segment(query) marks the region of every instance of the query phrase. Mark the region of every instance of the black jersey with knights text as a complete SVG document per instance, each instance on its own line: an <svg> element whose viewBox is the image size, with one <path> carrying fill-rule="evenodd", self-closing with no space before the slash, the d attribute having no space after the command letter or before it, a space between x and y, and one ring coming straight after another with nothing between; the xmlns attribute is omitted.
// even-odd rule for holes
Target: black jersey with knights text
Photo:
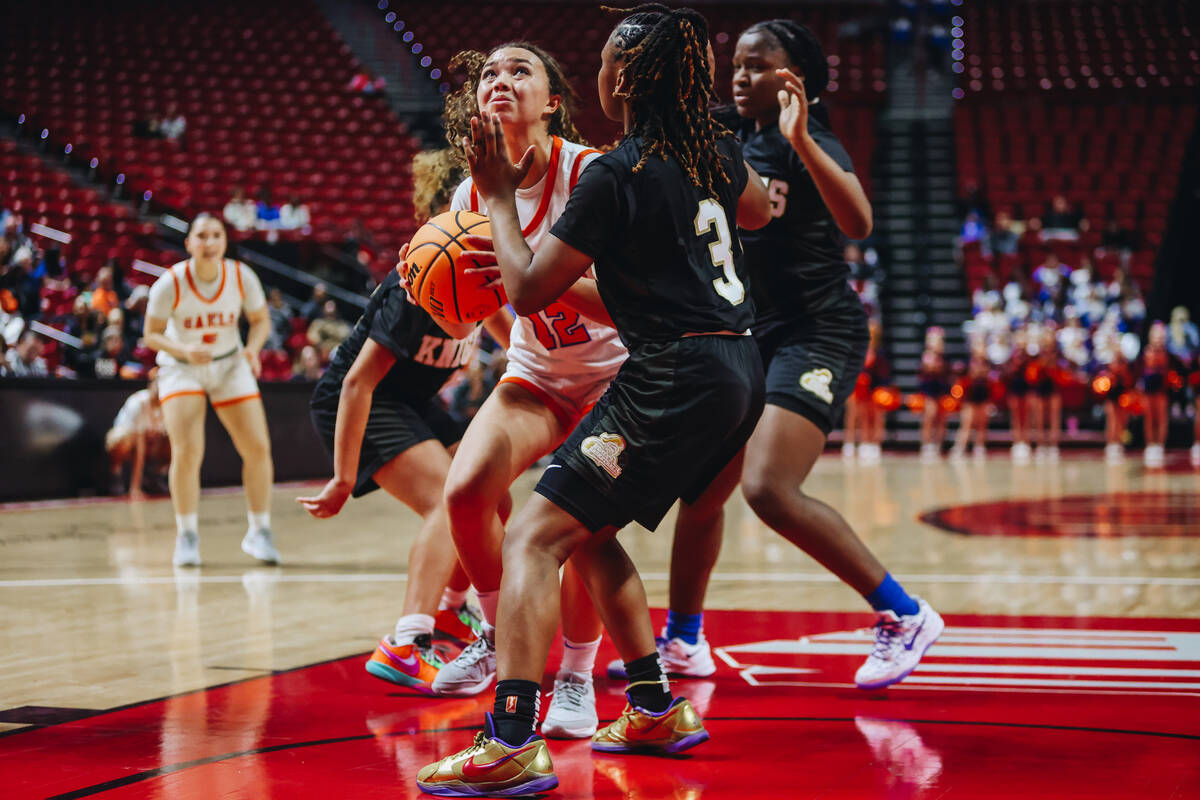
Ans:
<svg viewBox="0 0 1200 800"><path fill-rule="evenodd" d="M830 296L839 296L850 271L842 256L846 240L820 195L811 175L776 123L755 131L754 121L744 121L740 132L745 160L766 181L771 204L772 220L760 230L740 232L754 297L760 318L785 310L790 314L812 310ZM810 113L808 121L808 131L818 146L844 170L854 172L848 152L828 128Z"/></svg>
<svg viewBox="0 0 1200 800"><path fill-rule="evenodd" d="M311 405L329 404L336 407L344 378L369 337L396 356L396 362L384 376L375 390L374 394L417 403L425 403L438 391L453 372L468 363L478 338L478 326L467 339L457 340L449 337L423 309L409 302L395 271L391 271L372 294L366 308L347 339L336 348L329 365L314 391Z"/></svg>
<svg viewBox="0 0 1200 800"><path fill-rule="evenodd" d="M639 160L642 144L637 137L626 138L616 149L594 160L583 172L551 234L594 259L599 293L623 341L630 350L643 343L675 340L688 333L748 330L754 318L736 227L737 203L748 179L739 144L728 135L717 143L728 180L717 184L713 197L696 187L674 158L650 157L639 172L632 172Z"/></svg>

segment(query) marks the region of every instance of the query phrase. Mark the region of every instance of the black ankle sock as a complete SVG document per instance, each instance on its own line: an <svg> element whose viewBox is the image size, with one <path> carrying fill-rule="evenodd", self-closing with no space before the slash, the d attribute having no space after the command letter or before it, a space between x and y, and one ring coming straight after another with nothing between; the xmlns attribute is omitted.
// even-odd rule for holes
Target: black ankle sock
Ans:
<svg viewBox="0 0 1200 800"><path fill-rule="evenodd" d="M496 687L493 716L496 737L505 743L515 746L523 744L533 733L537 722L540 699L540 685L533 680L499 680Z"/></svg>
<svg viewBox="0 0 1200 800"><path fill-rule="evenodd" d="M630 685L627 689L627 696L633 705L655 713L666 710L673 699L669 687L668 681L657 652L653 652L648 655L624 664Z"/></svg>

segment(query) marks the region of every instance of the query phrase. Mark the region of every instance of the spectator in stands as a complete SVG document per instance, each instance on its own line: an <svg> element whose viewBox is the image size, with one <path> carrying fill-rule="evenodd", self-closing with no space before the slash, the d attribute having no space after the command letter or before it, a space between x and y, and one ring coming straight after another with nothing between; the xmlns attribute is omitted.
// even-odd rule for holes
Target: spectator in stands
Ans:
<svg viewBox="0 0 1200 800"><path fill-rule="evenodd" d="M165 116L159 123L158 130L163 137L180 145L184 145L187 122L183 114L179 112L175 105L171 104L168 108Z"/></svg>
<svg viewBox="0 0 1200 800"><path fill-rule="evenodd" d="M311 220L308 206L302 202L296 193L292 193L289 197L289 201L280 208L279 228L286 230L296 230L309 231Z"/></svg>
<svg viewBox="0 0 1200 800"><path fill-rule="evenodd" d="M87 297L81 293L75 299L71 315L65 321L66 332L82 341L81 348L89 351L99 343L100 334L104 326L104 317L90 308Z"/></svg>
<svg viewBox="0 0 1200 800"><path fill-rule="evenodd" d="M320 351L313 345L306 345L301 351L297 359L292 380L296 382L315 382L320 379L323 371Z"/></svg>
<svg viewBox="0 0 1200 800"><path fill-rule="evenodd" d="M843 257L850 269L849 281L870 317L879 314L879 291L883 278L883 272L878 263L878 257L874 250L869 248L865 253L857 243L848 243L844 249Z"/></svg>
<svg viewBox="0 0 1200 800"><path fill-rule="evenodd" d="M224 208L223 213L224 220L235 229L243 232L253 230L257 223L257 213L255 204L246 198L241 187L234 187L231 198Z"/></svg>
<svg viewBox="0 0 1200 800"><path fill-rule="evenodd" d="M983 252L988 255L1012 255L1017 253L1020 235L1010 213L1004 209L996 213L992 227L983 240Z"/></svg>
<svg viewBox="0 0 1200 800"><path fill-rule="evenodd" d="M1090 335L1088 330L1082 326L1078 310L1073 305L1067 305L1064 310L1065 325L1056 331L1059 350L1066 361L1075 368L1081 369L1087 366L1092 358L1089 348L1090 342Z"/></svg>
<svg viewBox="0 0 1200 800"><path fill-rule="evenodd" d="M122 368L133 359L126 345L121 328L115 325L109 325L104 329L99 348L80 357L77 362L76 371L80 378L113 379L136 377Z"/></svg>
<svg viewBox="0 0 1200 800"><path fill-rule="evenodd" d="M89 304L91 309L105 316L114 308L119 307L119 299L114 287L113 274L111 267L105 266L98 271L97 276L91 291Z"/></svg>
<svg viewBox="0 0 1200 800"><path fill-rule="evenodd" d="M274 230L280 228L280 207L272 201L270 190L268 186L262 185L259 190L256 212L257 219L256 226L259 230Z"/></svg>
<svg viewBox="0 0 1200 800"><path fill-rule="evenodd" d="M346 321L340 318L336 302L329 298L322 307L322 316L311 322L307 332L307 337L310 344L318 348L323 363L327 362L332 351L350 335L351 327Z"/></svg>
<svg viewBox="0 0 1200 800"><path fill-rule="evenodd" d="M1105 250L1123 253L1131 252L1138 246L1138 239L1135 231L1123 228L1115 216L1110 215L1105 222L1101 232L1100 247Z"/></svg>
<svg viewBox="0 0 1200 800"><path fill-rule="evenodd" d="M319 317L322 313L324 305L328 298L328 291L325 283L316 283L313 288L310 300L303 305L300 310L300 315L310 323Z"/></svg>
<svg viewBox="0 0 1200 800"><path fill-rule="evenodd" d="M1060 261L1055 253L1049 251L1041 265L1034 270L1033 278L1039 288L1038 299L1043 301L1055 299L1060 295L1064 287L1064 283L1071 273L1071 269Z"/></svg>
<svg viewBox="0 0 1200 800"><path fill-rule="evenodd" d="M135 120L132 125L132 135L136 138L145 138L150 139L162 137L160 126L160 120L157 116L151 109L147 108L140 118Z"/></svg>
<svg viewBox="0 0 1200 800"><path fill-rule="evenodd" d="M20 337L14 350L9 353L8 362L10 374L19 377L45 377L49 375L46 363L42 356L43 350L43 344L39 335L32 331L26 331Z"/></svg>
<svg viewBox="0 0 1200 800"><path fill-rule="evenodd" d="M386 81L382 77L374 79L364 70L359 70L350 80L346 87L352 92L356 92L370 95L383 90L386 85Z"/></svg>
<svg viewBox="0 0 1200 800"><path fill-rule="evenodd" d="M1181 305L1174 308L1171 313L1166 345L1168 353L1187 367L1200 353L1200 330L1195 323L1190 320L1190 314L1187 307Z"/></svg>
<svg viewBox="0 0 1200 800"><path fill-rule="evenodd" d="M968 213L963 222L959 240L961 245L971 244L970 243L983 241L987 235L988 231L979 212L972 211Z"/></svg>
<svg viewBox="0 0 1200 800"><path fill-rule="evenodd" d="M1088 223L1081 213L1073 208L1064 195L1059 194L1054 196L1048 209L1036 223L1035 227L1040 230L1041 240L1078 240L1080 233L1088 230Z"/></svg>
<svg viewBox="0 0 1200 800"><path fill-rule="evenodd" d="M291 334L291 319L293 315L292 309L287 303L281 290L277 287L273 287L268 290L267 303L271 326L271 332L267 340L265 347L270 350L280 350L285 348L287 341Z"/></svg>
<svg viewBox="0 0 1200 800"><path fill-rule="evenodd" d="M0 377L12 374L9 367L9 359L10 349L8 344L4 337L0 336Z"/></svg>
<svg viewBox="0 0 1200 800"><path fill-rule="evenodd" d="M144 329L144 320L149 294L149 287L142 284L133 287L124 307L125 311L123 327L127 344L134 346L141 339Z"/></svg>
<svg viewBox="0 0 1200 800"><path fill-rule="evenodd" d="M968 215L973 212L979 215L980 219L990 219L992 215L990 206L982 189L976 183L968 183L964 194L958 201L959 218L965 220Z"/></svg>
<svg viewBox="0 0 1200 800"><path fill-rule="evenodd" d="M105 438L105 446L110 460L111 483L110 492L114 495L124 494L123 467L132 458L129 486L129 497L134 500L144 499L143 484L146 463L153 462L156 466L152 470L156 483L165 489L165 478L170 459L170 451L155 379L151 380L146 388L133 393L122 406Z"/></svg>

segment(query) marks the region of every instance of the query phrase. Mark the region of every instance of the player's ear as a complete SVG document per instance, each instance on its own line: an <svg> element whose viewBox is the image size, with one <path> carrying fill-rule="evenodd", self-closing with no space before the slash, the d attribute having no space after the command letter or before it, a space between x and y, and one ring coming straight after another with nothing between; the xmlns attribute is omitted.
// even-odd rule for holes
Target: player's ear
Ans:
<svg viewBox="0 0 1200 800"><path fill-rule="evenodd" d="M544 109L544 116L548 119L552 117L562 106L562 96L557 94L551 94Z"/></svg>

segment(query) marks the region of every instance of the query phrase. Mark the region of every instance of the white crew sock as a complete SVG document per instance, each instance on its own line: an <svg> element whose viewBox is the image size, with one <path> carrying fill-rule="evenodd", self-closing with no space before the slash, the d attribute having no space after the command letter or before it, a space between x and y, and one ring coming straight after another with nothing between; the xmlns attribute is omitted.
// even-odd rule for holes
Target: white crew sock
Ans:
<svg viewBox="0 0 1200 800"><path fill-rule="evenodd" d="M591 642L574 642L563 637L564 650L560 668L560 672L570 672L590 680L593 671L598 650L603 638L602 636Z"/></svg>
<svg viewBox="0 0 1200 800"><path fill-rule="evenodd" d="M188 532L198 533L198 513L176 515L177 533L181 534Z"/></svg>
<svg viewBox="0 0 1200 800"><path fill-rule="evenodd" d="M270 511L260 513L251 511L247 514L250 531L265 530L270 530Z"/></svg>
<svg viewBox="0 0 1200 800"><path fill-rule="evenodd" d="M499 589L488 592L479 592L477 589L477 595L484 620L489 626L495 626L499 599Z"/></svg>
<svg viewBox="0 0 1200 800"><path fill-rule="evenodd" d="M396 624L395 631L393 637L393 643L397 646L413 644L417 636L424 635L433 635L435 621L433 617L425 614L410 614L401 617Z"/></svg>

